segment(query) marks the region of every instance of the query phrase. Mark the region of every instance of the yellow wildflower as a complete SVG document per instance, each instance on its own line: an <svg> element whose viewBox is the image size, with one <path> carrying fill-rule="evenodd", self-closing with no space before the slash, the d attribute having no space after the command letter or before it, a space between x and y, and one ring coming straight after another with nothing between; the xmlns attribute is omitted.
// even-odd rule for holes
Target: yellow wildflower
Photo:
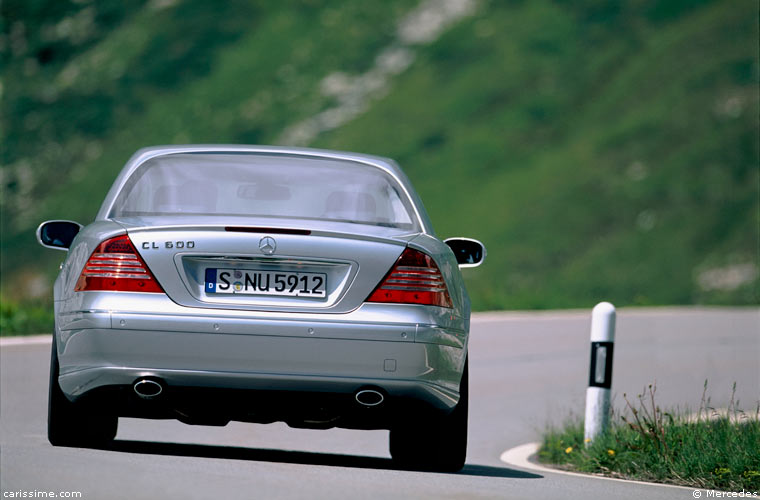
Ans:
<svg viewBox="0 0 760 500"><path fill-rule="evenodd" d="M615 451L612 449L608 449L607 453L609 454L607 455L613 456L615 455Z"/></svg>
<svg viewBox="0 0 760 500"><path fill-rule="evenodd" d="M572 447L568 447L565 449L565 453L568 454L572 452L573 450L573 448Z"/></svg>

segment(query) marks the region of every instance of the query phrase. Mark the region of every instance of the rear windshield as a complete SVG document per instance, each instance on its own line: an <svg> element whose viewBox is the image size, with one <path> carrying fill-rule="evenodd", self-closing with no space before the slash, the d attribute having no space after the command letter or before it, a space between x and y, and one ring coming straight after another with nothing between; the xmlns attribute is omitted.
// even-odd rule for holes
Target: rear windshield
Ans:
<svg viewBox="0 0 760 500"><path fill-rule="evenodd" d="M409 200L395 180L382 169L350 161L270 154L190 154L163 155L147 161L133 173L115 200L110 217L165 215L193 215L248 216L323 220L412 229L417 229L416 219Z"/></svg>

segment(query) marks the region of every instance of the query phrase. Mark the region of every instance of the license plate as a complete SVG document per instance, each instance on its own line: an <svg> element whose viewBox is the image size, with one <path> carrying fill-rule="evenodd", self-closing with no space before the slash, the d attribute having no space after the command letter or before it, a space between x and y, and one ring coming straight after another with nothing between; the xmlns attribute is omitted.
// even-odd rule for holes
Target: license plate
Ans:
<svg viewBox="0 0 760 500"><path fill-rule="evenodd" d="M207 268L205 274L205 293L227 294L267 295L322 298L326 297L326 274L319 273L254 270L244 270L213 268Z"/></svg>

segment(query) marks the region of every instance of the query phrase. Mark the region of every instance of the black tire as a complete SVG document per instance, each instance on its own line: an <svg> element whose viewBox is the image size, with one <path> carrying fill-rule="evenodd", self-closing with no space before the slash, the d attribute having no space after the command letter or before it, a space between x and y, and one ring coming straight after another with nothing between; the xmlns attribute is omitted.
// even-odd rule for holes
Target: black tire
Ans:
<svg viewBox="0 0 760 500"><path fill-rule="evenodd" d="M467 443L468 411L468 364L466 360L460 387L460 400L452 412L446 415L432 415L421 419L418 426L407 422L391 430L389 439L390 453L394 461L402 467L423 470L431 470L445 472L456 472L462 469L465 463Z"/></svg>
<svg viewBox="0 0 760 500"><path fill-rule="evenodd" d="M118 416L87 413L85 408L69 401L63 393L58 383L59 367L55 337L54 334L53 339L51 356L48 410L48 441L55 446L70 446L77 447L104 446L111 442L116 436L118 425Z"/></svg>

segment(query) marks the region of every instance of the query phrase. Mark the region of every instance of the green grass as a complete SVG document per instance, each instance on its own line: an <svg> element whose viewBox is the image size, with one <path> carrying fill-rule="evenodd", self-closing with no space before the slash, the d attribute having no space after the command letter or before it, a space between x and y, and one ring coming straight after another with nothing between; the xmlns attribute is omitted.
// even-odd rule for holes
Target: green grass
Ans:
<svg viewBox="0 0 760 500"><path fill-rule="evenodd" d="M0 336L20 335L49 333L53 333L53 310L51 304L37 303L18 303L3 301L0 304Z"/></svg>
<svg viewBox="0 0 760 500"><path fill-rule="evenodd" d="M702 290L697 281L702 271L740 261L757 263L758 221L758 154L756 24L748 19L750 3L712 2L655 22L626 3L616 20L584 21L591 4L562 4L551 2L498 3L477 17L458 26L429 48L411 70L402 76L396 90L353 123L317 140L320 146L379 152L399 159L418 188L440 234L448 236L464 233L484 240L492 258L484 268L468 273L467 280L476 309L587 307L605 298L619 305L714 303L719 304L758 304L757 278L730 290ZM729 119L715 110L730 95L744 95L747 114Z"/></svg>
<svg viewBox="0 0 760 500"><path fill-rule="evenodd" d="M547 429L538 454L539 461L569 470L612 477L730 491L760 491L760 406L749 415L736 408L732 402L727 413L717 414L705 401L696 415L661 410L655 402L654 389L650 386L647 394L639 396L638 403L628 403L624 412L613 417L609 430L585 446L583 421L571 419L561 427Z"/></svg>
<svg viewBox="0 0 760 500"><path fill-rule="evenodd" d="M758 31L756 3L749 0L623 2L539 0L528 2L479 2L479 9L431 44L416 47L415 63L391 82L384 96L348 124L319 136L309 145L379 154L397 159L419 190L440 236L471 236L485 241L489 256L485 266L465 272L475 310L587 307L606 299L619 306L675 304L757 305L760 301L760 155ZM2 195L0 199L0 289L14 304L51 300L29 292L28 280L53 280L62 254L40 248L33 235L39 221L55 218L90 222L111 182L131 154L142 146L169 143L276 143L286 128L335 104L319 90L325 76L338 72L356 76L369 69L379 51L394 42L397 21L415 5L401 0L382 2L253 2L238 0L218 5L201 0L102 2L88 3L53 0L9 0L2 3L0 51ZM729 276L741 268L740 279L711 285L703 276Z"/></svg>

